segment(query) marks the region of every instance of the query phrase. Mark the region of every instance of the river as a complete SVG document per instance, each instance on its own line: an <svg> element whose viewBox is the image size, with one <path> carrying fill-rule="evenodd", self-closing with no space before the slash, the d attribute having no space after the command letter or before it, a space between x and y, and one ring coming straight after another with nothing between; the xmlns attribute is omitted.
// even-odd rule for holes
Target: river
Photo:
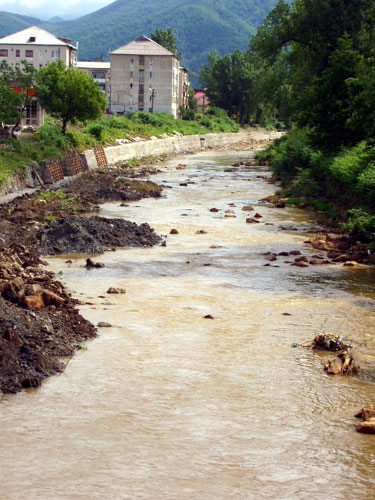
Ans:
<svg viewBox="0 0 375 500"><path fill-rule="evenodd" d="M122 207L117 202L102 206L102 215L149 223L160 234L167 235L167 247L117 250L96 258L106 267L88 271L81 256L68 265L63 258L49 258L50 269L62 273L62 281L82 303L81 312L96 325L100 321L112 323L112 328L99 328L99 337L86 345L68 364L64 373L46 380L40 389L3 397L0 406L0 500L118 499L137 500L354 499L375 497L375 437L356 434L354 414L366 403L375 402L374 366L375 270L368 268L348 269L340 265L299 268L286 263L287 257L280 258L267 268L264 252L299 250L308 255L316 252L304 244L313 223L306 212L294 208L278 209L259 204L259 199L273 193L276 187L265 182L267 168L242 167L230 168L232 162L250 158L247 152L207 153L184 157L185 171L176 171L177 159L170 162L152 179L166 185L163 199L147 199ZM302 346L321 331L339 332L352 341L363 371L357 377L328 377L321 366L330 355L316 353ZM246 218L254 214L242 210L243 205L252 205L263 217L260 224L246 224ZM126 288L126 295L105 294L109 286ZM280 224L297 226L298 231L280 231ZM168 234L175 227L179 234Z"/></svg>

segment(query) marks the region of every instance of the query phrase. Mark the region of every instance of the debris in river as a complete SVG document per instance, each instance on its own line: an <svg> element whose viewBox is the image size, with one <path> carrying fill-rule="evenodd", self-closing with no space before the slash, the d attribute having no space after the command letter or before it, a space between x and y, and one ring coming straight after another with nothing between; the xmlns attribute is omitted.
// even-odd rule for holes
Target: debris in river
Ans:
<svg viewBox="0 0 375 500"><path fill-rule="evenodd" d="M339 354L333 361L329 360L326 364L324 368L328 375L339 375L337 374L346 375L352 375L358 373L359 367L355 364L353 356L346 351Z"/></svg>
<svg viewBox="0 0 375 500"><path fill-rule="evenodd" d="M104 328L110 328L113 326L109 323L105 322L100 322L96 325L99 327Z"/></svg>
<svg viewBox="0 0 375 500"><path fill-rule="evenodd" d="M247 225L248 224L260 223L260 221L253 218L247 218L246 221Z"/></svg>
<svg viewBox="0 0 375 500"><path fill-rule="evenodd" d="M364 420L368 420L371 418L375 418L375 404L371 404L367 406L365 406L354 416L357 418L361 418Z"/></svg>
<svg viewBox="0 0 375 500"><path fill-rule="evenodd" d="M316 349L331 351L335 352L340 351L346 351L352 347L350 344L345 344L341 335L325 334L323 333L316 336L309 347Z"/></svg>
<svg viewBox="0 0 375 500"><path fill-rule="evenodd" d="M375 405L371 404L362 408L355 416L357 418L362 418L363 422L357 425L356 426L356 431L361 433L370 434L375 434Z"/></svg>
<svg viewBox="0 0 375 500"><path fill-rule="evenodd" d="M95 262L90 258L87 258L86 261L86 268L101 268L106 266L103 263Z"/></svg>
<svg viewBox="0 0 375 500"><path fill-rule="evenodd" d="M207 231L203 230L199 230L194 234L207 234Z"/></svg>
<svg viewBox="0 0 375 500"><path fill-rule="evenodd" d="M208 314L209 315L206 315L205 314L204 319L208 319L213 320L214 318L212 315Z"/></svg>
<svg viewBox="0 0 375 500"><path fill-rule="evenodd" d="M110 287L107 291L106 293L109 294L125 294L126 292L126 290L122 288L118 288Z"/></svg>
<svg viewBox="0 0 375 500"><path fill-rule="evenodd" d="M375 434L375 418L371 418L361 423L356 426L356 431L361 433L370 434Z"/></svg>
<svg viewBox="0 0 375 500"><path fill-rule="evenodd" d="M174 228L172 230L171 228L170 234L174 235L179 234L178 230Z"/></svg>

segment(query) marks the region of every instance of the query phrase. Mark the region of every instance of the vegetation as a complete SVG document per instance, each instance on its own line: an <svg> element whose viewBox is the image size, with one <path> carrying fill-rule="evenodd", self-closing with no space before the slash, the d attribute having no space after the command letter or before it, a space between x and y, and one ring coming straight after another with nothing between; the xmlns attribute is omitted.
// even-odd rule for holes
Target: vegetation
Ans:
<svg viewBox="0 0 375 500"><path fill-rule="evenodd" d="M168 50L174 54L180 59L182 58L182 54L178 49L176 39L171 28L169 27L165 29L156 28L156 31L153 33L151 33L151 39Z"/></svg>
<svg viewBox="0 0 375 500"><path fill-rule="evenodd" d="M0 75L0 123L13 124L12 133L14 137L14 132L24 117L25 110L32 100L32 90L35 80L36 70L24 60L21 67L11 68L4 60L1 65L2 67Z"/></svg>
<svg viewBox="0 0 375 500"><path fill-rule="evenodd" d="M104 96L96 82L86 74L81 72L77 68L67 67L60 60L49 64L38 71L36 76L38 100L42 107L48 111L50 115L62 121L62 131L65 136L67 123L74 123L78 120L82 121L90 119L96 119L103 113L106 105L106 101Z"/></svg>
<svg viewBox="0 0 375 500"><path fill-rule="evenodd" d="M98 145L110 145L115 144L116 139L125 139L130 140L135 137L147 139L153 136L161 137L165 135L172 135L177 132L183 135L200 134L212 132L237 132L239 128L238 124L228 118L224 111L212 108L205 116L197 114L197 121L191 121L177 120L167 113L158 113L150 114L142 112L130 114L125 117L110 117L81 123L69 128L64 136L61 132L61 121L51 118L47 119L46 123L39 128L38 132L28 139L17 140L13 139L0 141L0 184L6 181L9 176L16 171L22 173L25 165L30 165L31 161L41 162L46 159L63 157L65 152L73 147L80 152ZM136 160L129 160L129 165L134 165ZM1 149L2 145L7 149Z"/></svg>
<svg viewBox="0 0 375 500"><path fill-rule="evenodd" d="M355 238L375 242L375 72L374 65L375 43L375 6L363 0L328 0L319 4L310 0L298 0L290 7L282 1L270 14L251 42L251 53L264 61L259 81L262 86L266 72L283 66L283 70L278 72L277 85L269 88L270 102L277 103L277 88L286 88L283 110L278 105L277 112L283 112L293 129L287 136L276 143L266 154L275 170L280 176L287 194L326 212L330 218L338 223Z"/></svg>

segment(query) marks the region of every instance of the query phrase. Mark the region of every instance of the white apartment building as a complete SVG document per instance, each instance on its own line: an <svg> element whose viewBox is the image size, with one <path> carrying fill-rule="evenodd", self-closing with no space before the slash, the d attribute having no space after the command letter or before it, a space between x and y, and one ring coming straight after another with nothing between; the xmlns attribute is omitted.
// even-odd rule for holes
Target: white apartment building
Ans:
<svg viewBox="0 0 375 500"><path fill-rule="evenodd" d="M181 90L185 87L181 83L182 74L186 79L186 73L180 69L179 60L177 56L149 38L142 36L136 40L116 50L111 53L111 109L119 115L129 111L166 112L177 118L179 105L182 105Z"/></svg>
<svg viewBox="0 0 375 500"><path fill-rule="evenodd" d="M100 88L107 98L109 99L110 95L110 62L96 61L78 61L77 64L78 69L92 78L97 82Z"/></svg>
<svg viewBox="0 0 375 500"><path fill-rule="evenodd" d="M65 38L57 37L37 27L33 26L19 32L0 38L0 63L5 60L9 66L13 68L21 67L21 61L24 61L38 69L44 66L48 63L61 59L66 66L76 66L77 60L77 48L72 45L70 40ZM32 101L31 105L27 111L27 115L23 125L31 125L36 126L41 125L44 121L44 114L37 102L36 96Z"/></svg>

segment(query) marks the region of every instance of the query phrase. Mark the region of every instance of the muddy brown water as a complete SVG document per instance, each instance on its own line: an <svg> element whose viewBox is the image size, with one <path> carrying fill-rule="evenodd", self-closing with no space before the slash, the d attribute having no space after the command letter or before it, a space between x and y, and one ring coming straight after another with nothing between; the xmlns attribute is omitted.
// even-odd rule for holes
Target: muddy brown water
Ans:
<svg viewBox="0 0 375 500"><path fill-rule="evenodd" d="M108 321L113 327L100 329L100 335L70 361L64 373L47 380L40 389L2 398L0 406L0 496L1 500L66 499L218 500L237 499L375 499L375 437L356 434L353 414L365 403L375 401L374 356L375 270L370 268L350 269L338 266L297 268L284 263L285 257L273 262L281 267L265 267L264 251L300 250L306 253L315 253L303 243L312 224L305 212L294 209L275 209L259 205L258 200L276 189L257 176L269 176L267 169L241 167L225 173L232 161L249 157L244 153L208 153L185 157L186 171L175 171L176 161L152 179L170 186L161 200L148 199L121 207L119 203L103 205L102 215L150 223L158 233L168 235L166 247L120 250L97 257L106 267L87 271L82 258L76 258L70 266L62 259L50 259L50 269L63 273L61 279L81 301L92 303L80 306L83 314L94 323ZM321 366L328 357L300 346L322 330L339 332L356 346L354 352L363 369L359 377L327 377ZM240 209L250 203L263 217L261 224L249 225L244 222L250 214ZM109 286L126 288L126 295L106 295ZM298 226L299 231L280 231L279 224ZM232 210L237 217L224 217L226 210ZM169 235L171 228L178 228L179 234ZM186 180L196 184L179 185ZM220 212L209 212L215 206Z"/></svg>

